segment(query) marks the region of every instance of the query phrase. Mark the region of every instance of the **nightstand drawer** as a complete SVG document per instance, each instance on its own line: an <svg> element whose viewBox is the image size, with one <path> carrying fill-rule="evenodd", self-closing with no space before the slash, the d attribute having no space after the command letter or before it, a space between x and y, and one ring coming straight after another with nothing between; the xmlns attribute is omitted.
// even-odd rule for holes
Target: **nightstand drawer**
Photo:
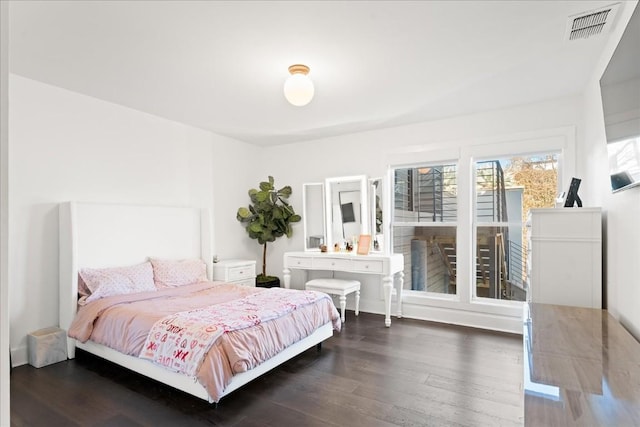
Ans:
<svg viewBox="0 0 640 427"><path fill-rule="evenodd" d="M224 260L213 264L213 272L212 276L213 280L217 280L234 283L241 281L249 280L253 281L256 277L255 270L256 262L252 260L232 259Z"/></svg>
<svg viewBox="0 0 640 427"><path fill-rule="evenodd" d="M254 278L255 276L254 265L249 265L247 266L243 266L233 267L229 268L228 273L228 280L233 281L242 280L248 278Z"/></svg>
<svg viewBox="0 0 640 427"><path fill-rule="evenodd" d="M232 283L239 285L249 287L255 287L255 281L256 279L252 277L253 278L249 278L239 281L235 281Z"/></svg>

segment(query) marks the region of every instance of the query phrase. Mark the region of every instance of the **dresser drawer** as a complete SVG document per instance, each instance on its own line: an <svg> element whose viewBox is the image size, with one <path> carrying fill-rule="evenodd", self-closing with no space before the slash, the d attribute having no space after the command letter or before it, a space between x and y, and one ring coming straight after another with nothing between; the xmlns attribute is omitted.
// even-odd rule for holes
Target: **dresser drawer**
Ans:
<svg viewBox="0 0 640 427"><path fill-rule="evenodd" d="M255 276L254 265L248 265L244 266L233 267L229 268L228 273L228 280L233 281L242 280L248 278L254 278Z"/></svg>
<svg viewBox="0 0 640 427"><path fill-rule="evenodd" d="M330 270L349 271L351 268L351 260L347 259L333 258L315 258L313 261L313 268L321 270Z"/></svg>
<svg viewBox="0 0 640 427"><path fill-rule="evenodd" d="M298 257L289 257L288 260L288 266L292 268L311 268L312 264L312 259L310 258Z"/></svg>
<svg viewBox="0 0 640 427"><path fill-rule="evenodd" d="M357 259L352 261L352 267L353 271L367 273L374 273L378 274L383 272L383 262L378 260L374 261L362 259Z"/></svg>

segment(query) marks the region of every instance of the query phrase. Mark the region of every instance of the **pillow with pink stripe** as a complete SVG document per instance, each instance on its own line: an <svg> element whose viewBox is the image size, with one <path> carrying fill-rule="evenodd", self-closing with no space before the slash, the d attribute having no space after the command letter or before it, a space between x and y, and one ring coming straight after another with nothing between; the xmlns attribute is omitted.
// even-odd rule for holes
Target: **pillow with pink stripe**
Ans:
<svg viewBox="0 0 640 427"><path fill-rule="evenodd" d="M153 267L154 280L157 288L176 287L200 282L207 281L206 269L206 265L202 259L167 260L151 258L150 260Z"/></svg>
<svg viewBox="0 0 640 427"><path fill-rule="evenodd" d="M86 300L88 302L102 298L111 296L157 290L153 280L153 269L150 262L125 267L103 268L98 269L86 268L80 270L79 274L86 287L91 293Z"/></svg>

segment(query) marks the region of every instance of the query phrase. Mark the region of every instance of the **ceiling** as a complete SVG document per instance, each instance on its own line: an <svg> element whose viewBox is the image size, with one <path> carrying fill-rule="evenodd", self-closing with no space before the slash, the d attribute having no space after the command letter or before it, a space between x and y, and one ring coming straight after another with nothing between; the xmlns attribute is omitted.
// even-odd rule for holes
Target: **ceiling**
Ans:
<svg viewBox="0 0 640 427"><path fill-rule="evenodd" d="M607 5L613 1L570 1L352 1L348 2L156 1L13 1L10 5L10 72L261 146L282 144L418 122L529 103L581 93L610 34L570 42L565 40L567 17ZM289 106L281 92L289 64L307 64L316 89L315 99L306 107ZM621 8L635 6L636 2L623 2Z"/></svg>

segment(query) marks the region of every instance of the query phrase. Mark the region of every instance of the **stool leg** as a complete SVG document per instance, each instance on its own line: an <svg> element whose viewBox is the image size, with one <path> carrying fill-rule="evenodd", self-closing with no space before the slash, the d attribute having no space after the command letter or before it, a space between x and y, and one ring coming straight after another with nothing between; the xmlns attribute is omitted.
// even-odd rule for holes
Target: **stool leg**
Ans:
<svg viewBox="0 0 640 427"><path fill-rule="evenodd" d="M344 324L345 321L345 315L346 301L346 297L345 295L341 295L339 299L340 300L341 314L341 319Z"/></svg>
<svg viewBox="0 0 640 427"><path fill-rule="evenodd" d="M358 290L356 291L355 302L355 315L358 316L359 314L359 310L360 294L360 290Z"/></svg>

